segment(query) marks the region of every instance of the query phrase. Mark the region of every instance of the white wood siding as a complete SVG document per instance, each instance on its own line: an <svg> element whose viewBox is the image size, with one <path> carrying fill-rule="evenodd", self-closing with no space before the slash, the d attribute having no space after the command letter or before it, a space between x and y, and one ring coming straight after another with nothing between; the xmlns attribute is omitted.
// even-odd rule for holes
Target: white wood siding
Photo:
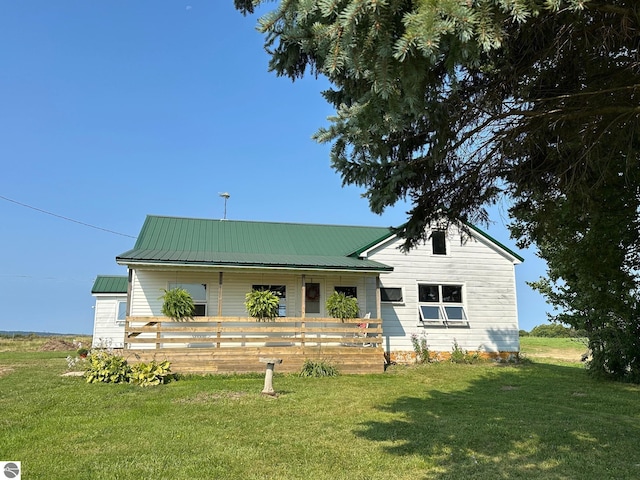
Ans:
<svg viewBox="0 0 640 480"><path fill-rule="evenodd" d="M119 302L126 302L126 295L102 294L93 294L96 298L96 303L94 309L94 327L93 332L92 347L105 347L122 348L124 341L124 321L117 321L118 305Z"/></svg>
<svg viewBox="0 0 640 480"><path fill-rule="evenodd" d="M212 316L217 315L217 296L219 279L218 272L208 271L188 271L174 272L162 270L134 270L132 276L131 307L130 316L162 316L162 302L161 298L165 289L168 289L170 283L197 283L206 285L207 303L207 315Z"/></svg>
<svg viewBox="0 0 640 480"><path fill-rule="evenodd" d="M430 241L404 254L398 248L402 242L398 239L394 239L370 252L368 258L394 267L394 272L381 275L381 287L401 287L403 291L403 303L382 303L383 328L385 340L385 351L412 351L411 335L426 333L429 348L434 351L450 352L455 338L461 348L472 351L480 350L488 352L515 352L519 350L514 264L493 244L482 238L467 238L462 242L457 228L451 228L447 235L447 255L432 255ZM430 284L454 284L463 286L463 302L468 319L468 327L425 327L420 324L418 308L418 287L419 283Z"/></svg>
<svg viewBox="0 0 640 480"><path fill-rule="evenodd" d="M176 273L176 272L164 270L134 270L132 277L132 296L130 316L161 316L163 290L172 282L187 283L203 283L207 285L207 316L216 316L218 311L219 271L195 270ZM300 316L302 308L301 296L302 280L302 273L292 273L256 270L248 272L225 271L223 275L222 294L222 316L247 316L244 304L245 296L251 289L253 285L286 285L286 316ZM312 272L305 275L306 283L321 283L321 295L320 299L321 311L317 316L327 316L325 309L326 298L334 291L336 286L356 286L360 311L363 316L368 312L375 313L375 277L349 274L345 275L333 274L325 275ZM374 292L366 290L373 285Z"/></svg>

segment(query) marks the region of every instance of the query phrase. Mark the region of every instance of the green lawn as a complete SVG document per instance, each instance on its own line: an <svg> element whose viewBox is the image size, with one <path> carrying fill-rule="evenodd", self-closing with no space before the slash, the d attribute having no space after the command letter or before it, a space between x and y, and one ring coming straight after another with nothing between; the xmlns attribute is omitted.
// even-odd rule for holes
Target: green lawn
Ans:
<svg viewBox="0 0 640 480"><path fill-rule="evenodd" d="M82 378L60 377L66 371L65 352L0 352L0 461L21 460L25 479L324 479L640 479L640 411L637 386L599 382L588 377L580 363L527 362L519 366L433 364L415 367L391 367L385 374L314 379L276 375L273 382L279 398L262 397L263 376L190 377L160 387L142 388L129 385L87 385Z"/></svg>
<svg viewBox="0 0 640 480"><path fill-rule="evenodd" d="M520 342L521 354L526 358L542 358L578 362L583 354L587 352L587 347L584 339L562 338L521 337Z"/></svg>

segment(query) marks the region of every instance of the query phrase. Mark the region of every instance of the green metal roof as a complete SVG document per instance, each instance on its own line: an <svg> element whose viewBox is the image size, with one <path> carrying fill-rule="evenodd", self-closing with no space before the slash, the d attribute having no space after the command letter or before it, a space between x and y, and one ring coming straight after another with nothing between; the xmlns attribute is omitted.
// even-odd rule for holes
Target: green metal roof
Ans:
<svg viewBox="0 0 640 480"><path fill-rule="evenodd" d="M116 276L98 275L91 290L91 293L118 293L127 294L128 279L127 276Z"/></svg>
<svg viewBox="0 0 640 480"><path fill-rule="evenodd" d="M260 222L147 216L134 248L116 257L118 263L146 263L225 266L366 271L392 271L392 267L354 255L361 247L389 237L392 233L391 228Z"/></svg>
<svg viewBox="0 0 640 480"><path fill-rule="evenodd" d="M384 272L394 270L389 265L359 257L360 253L392 236L394 229L385 227L347 226L243 221L169 217L148 215L133 249L116 256L116 262L123 264L142 264L191 265L264 268L339 270ZM482 236L519 261L523 258L472 224L465 223L471 230Z"/></svg>

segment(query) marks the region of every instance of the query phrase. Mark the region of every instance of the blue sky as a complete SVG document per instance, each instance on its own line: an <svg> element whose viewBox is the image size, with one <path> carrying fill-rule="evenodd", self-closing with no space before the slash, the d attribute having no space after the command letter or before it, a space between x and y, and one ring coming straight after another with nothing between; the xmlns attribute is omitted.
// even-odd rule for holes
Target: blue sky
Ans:
<svg viewBox="0 0 640 480"><path fill-rule="evenodd" d="M165 0L95 0L29 0L0 2L0 165L0 218L0 329L91 334L93 323L91 287L97 274L126 274L125 269L115 263L115 256L133 247L134 238L92 228L13 203L9 199L74 220L135 237L147 214L222 218L224 203L219 192L230 192L227 213L229 219L389 226L404 223L406 206L400 205L378 216L371 213L360 189L341 186L341 179L329 166L329 146L316 144L310 137L333 111L318 93L328 84L310 77L294 83L269 73L261 35L255 29L257 17L244 17L233 8L233 0ZM520 327L527 330L546 321L544 299L524 284L544 274L544 264L530 251L519 251L526 261L517 268ZM492 208L492 223L485 231L515 250L505 227L506 206Z"/></svg>

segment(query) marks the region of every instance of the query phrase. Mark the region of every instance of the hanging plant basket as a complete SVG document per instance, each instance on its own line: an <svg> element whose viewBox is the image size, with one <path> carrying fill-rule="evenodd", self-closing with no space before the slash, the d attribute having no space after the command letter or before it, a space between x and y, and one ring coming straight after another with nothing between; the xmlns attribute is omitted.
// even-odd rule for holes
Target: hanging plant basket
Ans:
<svg viewBox="0 0 640 480"><path fill-rule="evenodd" d="M164 290L164 295L159 298L163 300L162 313L166 316L178 321L182 321L191 320L195 311L195 306L192 298L188 291L179 287L169 290Z"/></svg>
<svg viewBox="0 0 640 480"><path fill-rule="evenodd" d="M326 309L330 316L334 318L338 318L344 321L345 319L358 318L359 314L359 308L356 298L346 296L344 293L335 292L326 300Z"/></svg>
<svg viewBox="0 0 640 480"><path fill-rule="evenodd" d="M279 308L279 297L269 290L253 290L245 295L245 306L249 316L256 318L257 321L273 320L278 316Z"/></svg>

